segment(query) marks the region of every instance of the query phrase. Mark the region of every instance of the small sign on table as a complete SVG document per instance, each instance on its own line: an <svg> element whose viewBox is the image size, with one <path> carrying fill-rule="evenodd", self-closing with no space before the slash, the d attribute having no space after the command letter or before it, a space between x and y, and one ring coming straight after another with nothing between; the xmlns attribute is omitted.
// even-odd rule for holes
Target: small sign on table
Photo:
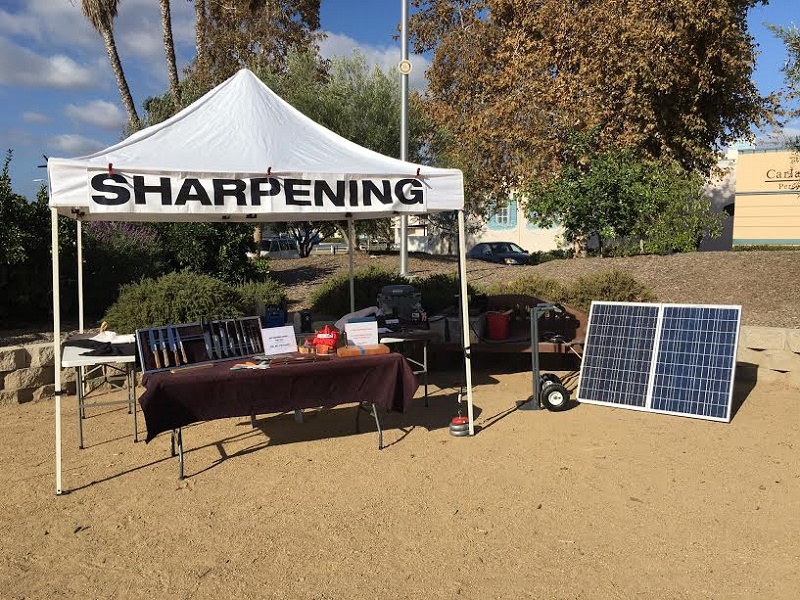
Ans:
<svg viewBox="0 0 800 600"><path fill-rule="evenodd" d="M261 329L261 334L263 345L265 355L269 356L279 354L290 353L298 351L297 343L293 326L290 325L286 326L266 328Z"/></svg>
<svg viewBox="0 0 800 600"><path fill-rule="evenodd" d="M379 344L377 321L369 321L367 322L353 322L345 324L345 331L347 339L347 345L364 346Z"/></svg>

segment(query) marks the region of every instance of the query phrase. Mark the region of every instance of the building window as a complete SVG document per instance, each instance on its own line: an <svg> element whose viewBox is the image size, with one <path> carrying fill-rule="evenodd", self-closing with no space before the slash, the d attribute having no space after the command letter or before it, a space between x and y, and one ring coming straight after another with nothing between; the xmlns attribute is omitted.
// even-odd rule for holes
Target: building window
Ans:
<svg viewBox="0 0 800 600"><path fill-rule="evenodd" d="M511 199L505 206L497 209L487 222L487 228L490 230L505 230L517 228L517 202Z"/></svg>

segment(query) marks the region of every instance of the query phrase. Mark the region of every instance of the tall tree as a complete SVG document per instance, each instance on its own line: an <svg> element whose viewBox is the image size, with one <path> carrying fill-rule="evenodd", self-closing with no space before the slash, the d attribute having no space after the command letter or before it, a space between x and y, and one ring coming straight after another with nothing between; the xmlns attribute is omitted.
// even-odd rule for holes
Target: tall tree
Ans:
<svg viewBox="0 0 800 600"><path fill-rule="evenodd" d="M790 118L800 117L800 80L800 30L795 24L788 27L769 25L770 30L785 43L787 54L787 58L782 68L785 78L787 90L786 99L789 105L787 112ZM800 134L789 141L790 145L800 152Z"/></svg>
<svg viewBox="0 0 800 600"><path fill-rule="evenodd" d="M113 32L113 22L117 15L118 9L118 0L80 0L83 13L94 28L101 36L115 76L120 95L128 116L129 128L134 129L138 126L139 119L131 93L126 80L116 45Z"/></svg>
<svg viewBox="0 0 800 600"><path fill-rule="evenodd" d="M475 171L488 197L501 198L510 189L523 187L526 181L547 179L558 173L563 163L565 142L571 130L598 130L602 147L629 147L649 157L675 159L687 169L709 169L716 161L717 148L750 133L751 124L765 122L775 107L773 98L761 97L752 80L755 52L746 19L749 9L765 0L535 0L412 0L419 9L410 20L417 51L435 51L429 72L428 105L435 121L450 131L448 151Z"/></svg>
<svg viewBox="0 0 800 600"><path fill-rule="evenodd" d="M205 58L206 44L207 17L206 4L205 0L195 0L195 28L196 48L195 63L202 64Z"/></svg>
<svg viewBox="0 0 800 600"><path fill-rule="evenodd" d="M318 39L320 0L248 0L237 2L196 2L196 15L204 8L202 26L198 28L198 36L202 30L203 40L199 57L194 66L196 75L210 87L228 78L244 65L252 69L266 69L277 71L284 69L289 52L307 50Z"/></svg>
<svg viewBox="0 0 800 600"><path fill-rule="evenodd" d="M170 0L160 0L162 31L165 55L168 69L168 76L171 93L176 106L180 104L180 91L174 42L172 29Z"/></svg>

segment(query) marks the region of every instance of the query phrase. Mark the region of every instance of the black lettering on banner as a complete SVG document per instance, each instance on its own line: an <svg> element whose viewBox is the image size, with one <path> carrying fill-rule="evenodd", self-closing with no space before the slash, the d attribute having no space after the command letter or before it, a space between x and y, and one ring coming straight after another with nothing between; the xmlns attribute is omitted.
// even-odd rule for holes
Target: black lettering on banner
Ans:
<svg viewBox="0 0 800 600"><path fill-rule="evenodd" d="M350 193L349 204L354 207L358 205L359 201L358 186L359 181L355 180L350 180L349 183Z"/></svg>
<svg viewBox="0 0 800 600"><path fill-rule="evenodd" d="M345 203L346 182L340 180L336 182L336 192L331 188L325 180L315 181L314 190L314 204L319 207L323 206L323 194L334 205L338 207L344 207Z"/></svg>
<svg viewBox="0 0 800 600"><path fill-rule="evenodd" d="M214 204L217 206L223 206L225 203L224 199L226 196L235 197L238 206L247 206L245 195L246 184L243 180L237 179L213 179L214 195ZM233 185L233 189L229 188Z"/></svg>
<svg viewBox="0 0 800 600"><path fill-rule="evenodd" d="M102 195L92 195L92 199L98 204L106 206L117 206L127 203L130 199L130 192L125 179L121 174L113 174L101 173L92 177L91 182L91 187ZM121 185L114 185L106 182L109 180ZM108 194L114 194L110 197Z"/></svg>
<svg viewBox="0 0 800 600"><path fill-rule="evenodd" d="M378 187L374 181L368 180L363 180L363 186L364 206L371 206L371 197L374 196L383 204L392 204L393 202L391 186L391 182L388 180L381 180L382 189Z"/></svg>
<svg viewBox="0 0 800 600"><path fill-rule="evenodd" d="M187 178L182 185L175 202L175 206L185 205L187 201L198 201L205 206L211 206L212 203L207 192L197 178Z"/></svg>
<svg viewBox="0 0 800 600"><path fill-rule="evenodd" d="M402 203L406 205L423 204L423 193L422 184L419 180L410 178L399 180L395 185L395 195L400 201ZM405 195L403 190L404 186L408 185L412 186L409 190L409 196Z"/></svg>
<svg viewBox="0 0 800 600"><path fill-rule="evenodd" d="M251 206L261 206L261 198L274 196L279 194L281 190L281 184L277 179L270 177L266 177L262 178L253 178L250 180L251 190ZM267 190L263 190L261 186L266 183L270 185Z"/></svg>
<svg viewBox="0 0 800 600"><path fill-rule="evenodd" d="M172 204L171 187L171 180L167 177L160 177L160 184L149 186L145 184L145 177L141 175L133 175L134 200L137 205L146 205L146 194L151 193L155 193L160 195L161 203L164 207Z"/></svg>
<svg viewBox="0 0 800 600"><path fill-rule="evenodd" d="M296 189L295 186L311 186L311 180L289 179L284 180L284 186L286 201L286 205L307 206L311 206L311 200L301 200L295 197L310 197L310 189Z"/></svg>

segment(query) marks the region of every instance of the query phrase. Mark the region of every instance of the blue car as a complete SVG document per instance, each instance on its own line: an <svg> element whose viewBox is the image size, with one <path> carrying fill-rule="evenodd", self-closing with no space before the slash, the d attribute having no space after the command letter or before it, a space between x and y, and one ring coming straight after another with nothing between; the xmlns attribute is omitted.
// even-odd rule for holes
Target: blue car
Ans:
<svg viewBox="0 0 800 600"><path fill-rule="evenodd" d="M530 257L529 253L518 245L512 242L487 242L476 244L467 254L467 258L482 260L499 264L516 265L524 265L528 263Z"/></svg>

